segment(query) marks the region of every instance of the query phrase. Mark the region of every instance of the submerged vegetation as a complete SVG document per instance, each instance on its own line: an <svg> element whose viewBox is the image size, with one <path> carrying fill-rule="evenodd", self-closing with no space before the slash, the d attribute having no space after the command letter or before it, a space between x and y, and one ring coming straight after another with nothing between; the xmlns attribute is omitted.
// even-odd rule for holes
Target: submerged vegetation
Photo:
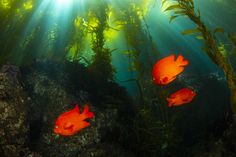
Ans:
<svg viewBox="0 0 236 157"><path fill-rule="evenodd" d="M26 144L26 139L22 145L29 145L29 148L45 155L52 150L51 155L56 156L58 152L65 156L84 154L84 149L91 150L93 156L106 155L113 151L103 147L109 145L116 148L113 153L120 157L117 152L124 149L131 152L136 156L145 157L188 156L199 147L184 148L189 144L183 142L183 133L178 132L176 122L180 116L181 112L174 112L166 107L166 98L174 88L179 87L184 83L175 84L166 88L153 85L151 73L153 66L160 54L156 43L152 39L157 34L151 34L148 23L146 19L151 7L155 5L156 0L124 0L121 5L119 0L111 1L107 0L85 1L78 6L71 9L70 13L66 13L69 6L56 4L56 0L51 1L23 0L1 0L0 5L0 65L5 65L8 61L19 66L22 71L22 88L29 93L27 104L31 102L29 118L29 141L34 144ZM204 42L204 51L215 64L223 70L231 93L231 110L236 116L236 78L235 73L236 65L232 62L236 61L236 35L228 33L228 41L231 42L230 47L220 41L218 35L226 34L223 28L209 29L202 19L200 9L196 10L194 0L162 0L162 5L169 4L165 11L171 11L170 23L180 16L186 16L195 24L197 28L182 31L183 35L196 34L196 38ZM69 98L78 100L83 103L90 102L96 112L92 128L68 139L56 136L50 131L54 121L48 121L54 118L56 114L68 108ZM138 90L132 101L124 89L116 83L116 70L112 63L114 53L124 54L128 62L128 71L134 76L120 82L135 82ZM114 43L119 40L124 40L125 44L121 49ZM5 98L0 100L0 104L10 101ZM0 146L0 153L8 154ZM54 7L48 9L48 4ZM48 104L43 107L39 104ZM7 72L3 70L0 74ZM83 138L82 142L78 138ZM5 144L1 141L0 145Z"/></svg>
<svg viewBox="0 0 236 157"><path fill-rule="evenodd" d="M89 18L94 20L94 25L88 25L89 29L90 34L91 32L92 45L92 49L95 54L94 54L90 68L95 72L98 78L104 78L109 80L113 80L113 68L111 64L111 51L110 49L105 47L105 44L106 40L104 36L104 34L105 30L109 29L108 22L108 16L109 8L108 4L101 0L102 1L99 1L98 5L94 7L91 11L90 16Z"/></svg>
<svg viewBox="0 0 236 157"><path fill-rule="evenodd" d="M193 29L189 30L186 30L182 32L183 35L194 34L201 34L199 35L201 36L197 35L197 38L203 40L204 44L204 48L203 49L214 63L221 68L224 72L229 87L231 91L231 106L233 114L236 115L236 76L235 72L232 67L230 61L228 54L229 54L228 50L224 48L224 44L217 42L219 41L216 36L216 33L224 33L224 29L220 28L216 28L212 31L207 28L207 27L201 19L200 9L196 10L193 0L163 0L162 4L164 5L167 1L171 1L173 3L168 7L167 7L165 11L173 11L173 13L170 18L170 22L176 18L180 16L187 16L191 21L195 23L197 27ZM231 36L231 41L233 38L231 34ZM235 48L235 45L231 46Z"/></svg>

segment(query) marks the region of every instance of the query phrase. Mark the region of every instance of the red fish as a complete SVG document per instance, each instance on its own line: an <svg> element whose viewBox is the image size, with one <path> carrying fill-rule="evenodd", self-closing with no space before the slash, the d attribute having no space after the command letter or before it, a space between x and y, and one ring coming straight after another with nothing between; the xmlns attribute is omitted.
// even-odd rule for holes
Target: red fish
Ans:
<svg viewBox="0 0 236 157"><path fill-rule="evenodd" d="M167 97L167 101L170 103L168 103L168 107L176 106L180 106L187 103L191 102L196 95L196 93L192 90L188 88L184 88L172 94L171 95L168 99Z"/></svg>
<svg viewBox="0 0 236 157"><path fill-rule="evenodd" d="M156 62L156 63L153 67L152 76L153 74L153 80L156 84L161 85L165 85L173 81L177 76L178 75L183 71L185 66L189 63L187 59L186 61L182 55L179 55L177 58L177 60L175 55L170 55Z"/></svg>
<svg viewBox="0 0 236 157"><path fill-rule="evenodd" d="M91 118L94 116L93 112L89 112L89 108L88 105L85 105L84 107L84 111L81 113L80 113L78 105L76 104L75 108L62 114L57 118L56 123L54 128L54 132L61 135L68 136L72 135L76 133L82 129L89 126L90 124L89 122L85 121L86 119Z"/></svg>

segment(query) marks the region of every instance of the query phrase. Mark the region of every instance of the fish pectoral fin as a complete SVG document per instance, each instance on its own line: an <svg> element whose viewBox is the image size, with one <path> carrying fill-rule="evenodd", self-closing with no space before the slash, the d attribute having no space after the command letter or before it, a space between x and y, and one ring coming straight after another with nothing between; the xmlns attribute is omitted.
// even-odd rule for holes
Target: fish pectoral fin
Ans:
<svg viewBox="0 0 236 157"><path fill-rule="evenodd" d="M70 131L71 132L75 131L74 130L74 125L70 125L69 127L63 129Z"/></svg>
<svg viewBox="0 0 236 157"><path fill-rule="evenodd" d="M163 83L166 83L168 81L168 77L164 77L162 80Z"/></svg>
<svg viewBox="0 0 236 157"><path fill-rule="evenodd" d="M66 122L63 126L64 129L69 129L74 126L73 125L71 122Z"/></svg>

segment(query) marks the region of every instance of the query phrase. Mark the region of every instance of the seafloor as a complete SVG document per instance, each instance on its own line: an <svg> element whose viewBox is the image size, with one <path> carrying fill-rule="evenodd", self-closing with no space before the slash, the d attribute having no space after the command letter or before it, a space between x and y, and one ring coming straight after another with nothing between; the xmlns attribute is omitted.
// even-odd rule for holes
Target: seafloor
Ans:
<svg viewBox="0 0 236 157"><path fill-rule="evenodd" d="M227 126L222 127L222 132L218 135L206 137L189 146L176 136L164 138L159 138L159 141L152 141L152 138L160 137L170 135L165 132L163 133L160 128L165 131L165 126L159 125L159 131L156 132L156 136L150 135L147 131L145 139L143 135L137 135L137 133L146 133L137 131L137 129L145 129L145 123L150 123L150 118L139 120L140 116L136 115L137 110L132 100L124 88L113 82L99 80L92 74L81 64L68 62L62 63L58 63L47 61L36 61L30 66L18 67L8 63L1 67L0 78L0 138L1 144L0 151L1 157L128 157L141 156L145 157L152 156L171 156L214 157L232 157L236 156L236 124L229 120ZM81 108L86 102L91 106L91 110L95 113L95 118L90 120L91 126L82 130L75 135L68 137L64 137L54 134L53 129L55 123L55 119L61 112L73 108L75 103L78 103ZM205 81L214 82L219 85L221 80L213 77L207 77ZM150 144L150 147L155 147L156 152L150 150L145 144ZM141 124L137 124L138 119ZM169 143L164 142L169 140Z"/></svg>

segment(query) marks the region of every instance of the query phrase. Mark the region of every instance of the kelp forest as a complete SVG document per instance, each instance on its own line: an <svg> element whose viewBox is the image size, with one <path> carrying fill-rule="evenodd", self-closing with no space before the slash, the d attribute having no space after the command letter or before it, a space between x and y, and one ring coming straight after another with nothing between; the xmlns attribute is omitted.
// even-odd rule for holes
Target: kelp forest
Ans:
<svg viewBox="0 0 236 157"><path fill-rule="evenodd" d="M0 0L0 157L7 157L232 157L236 156L236 30L234 30L234 22L230 23L222 22L224 18L236 17L236 2L232 0L202 2L198 0Z"/></svg>

